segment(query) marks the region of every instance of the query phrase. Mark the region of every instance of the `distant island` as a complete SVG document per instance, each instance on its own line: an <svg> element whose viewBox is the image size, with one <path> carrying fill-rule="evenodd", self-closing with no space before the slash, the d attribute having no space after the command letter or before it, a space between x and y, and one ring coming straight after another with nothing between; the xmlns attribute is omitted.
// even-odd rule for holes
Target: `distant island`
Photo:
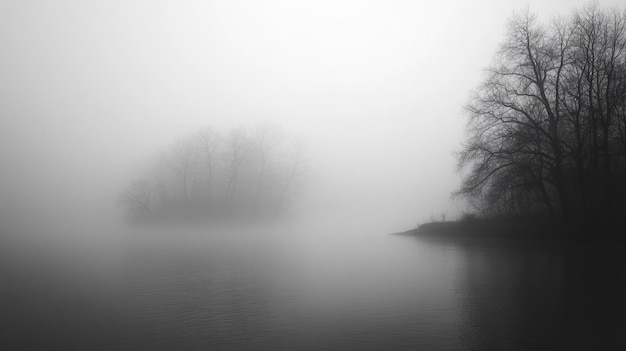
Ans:
<svg viewBox="0 0 626 351"><path fill-rule="evenodd" d="M259 123L248 128L238 127L223 133L210 127L206 127L179 139L162 151L150 168L122 192L120 201L127 219L133 222L194 221L225 222L272 219L288 210L296 195L296 191L306 175L307 166L302 143L288 138L279 126L267 123Z"/></svg>

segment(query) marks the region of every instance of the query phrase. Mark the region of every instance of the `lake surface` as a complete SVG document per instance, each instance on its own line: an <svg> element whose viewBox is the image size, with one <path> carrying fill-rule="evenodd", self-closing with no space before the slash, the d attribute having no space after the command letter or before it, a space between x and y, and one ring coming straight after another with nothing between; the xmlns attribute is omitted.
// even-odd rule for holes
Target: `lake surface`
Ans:
<svg viewBox="0 0 626 351"><path fill-rule="evenodd" d="M294 229L249 229L236 231L200 228L145 230L126 235L120 240L67 247L63 245L3 245L2 273L5 283L0 291L3 303L0 341L13 349L184 350L483 350L626 349L626 267L623 243L563 243L544 241L464 240L440 240L392 235L366 230L348 235L345 229Z"/></svg>

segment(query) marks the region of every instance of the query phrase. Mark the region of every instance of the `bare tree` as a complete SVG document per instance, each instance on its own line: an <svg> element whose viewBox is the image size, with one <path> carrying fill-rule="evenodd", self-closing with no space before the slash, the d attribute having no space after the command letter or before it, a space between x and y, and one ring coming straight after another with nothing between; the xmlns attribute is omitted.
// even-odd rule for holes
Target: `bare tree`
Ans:
<svg viewBox="0 0 626 351"><path fill-rule="evenodd" d="M301 141L296 141L287 159L287 171L283 185L278 198L277 206L279 210L283 208L287 193L292 190L297 183L302 180L307 173L307 165L305 157L305 144Z"/></svg>
<svg viewBox="0 0 626 351"><path fill-rule="evenodd" d="M126 214L132 219L138 219L152 214L152 195L153 193L152 188L148 182L143 180L139 180L132 183L124 192L120 200L127 208L128 213Z"/></svg>
<svg viewBox="0 0 626 351"><path fill-rule="evenodd" d="M255 204L258 204L266 179L266 174L271 163L276 156L277 150L283 142L285 138L281 128L277 125L266 123L256 124L252 134L252 140L254 147L255 158L257 158L259 163L258 172L256 176L256 180L254 200Z"/></svg>
<svg viewBox="0 0 626 351"><path fill-rule="evenodd" d="M599 8L597 4L593 3L584 8L575 15L574 20L576 27L575 37L576 53L574 62L583 82L580 97L583 110L587 112L589 121L591 174L591 193L603 195L590 197L589 202L604 204L603 213L611 214L613 210L614 185L612 165L615 153L624 153L623 149L612 150L614 135L619 134L620 114L620 108L626 95L626 81L624 77L626 57L626 14L615 10L605 11Z"/></svg>
<svg viewBox="0 0 626 351"><path fill-rule="evenodd" d="M546 206L553 213L552 200L546 195L550 192L545 187L554 187L557 191L560 208L567 203L567 193L563 178L563 156L560 132L562 114L560 102L560 85L563 68L566 64L563 49L565 36L551 37L536 21L536 17L527 12L510 20L507 38L497 54L498 62L489 69L487 78L478 90L467 108L471 117L470 123L471 139L459 156L461 169L471 165L470 177L466 178L459 194L475 194L486 189L496 190L492 186L499 183L489 181L501 177L517 182L507 187L535 187L543 196ZM521 173L528 176L511 178L511 174Z"/></svg>
<svg viewBox="0 0 626 351"><path fill-rule="evenodd" d="M223 139L219 132L208 127L178 140L163 152L152 174L148 174L145 181L150 187L150 211L167 217L188 216L204 216L211 218L222 215L248 216L255 217L272 214L278 203L282 203L293 190L304 172L304 161L301 144L293 148L287 144L280 128L270 124L260 124L251 129L241 128L232 129ZM133 186L133 195L138 199L145 197L138 186ZM141 202L133 199L132 212L142 207ZM222 194L222 198L218 198L218 192ZM271 211L264 214L263 209Z"/></svg>
<svg viewBox="0 0 626 351"><path fill-rule="evenodd" d="M197 132L196 137L201 154L202 153L206 166L208 174L208 198L209 202L212 201L213 193L214 174L216 161L222 146L222 140L220 134L215 130L209 127L206 127Z"/></svg>
<svg viewBox="0 0 626 351"><path fill-rule="evenodd" d="M229 201L233 201L237 188L243 166L249 155L249 150L250 144L248 132L242 128L236 128L230 132L225 142L225 162L230 174L226 190L226 195Z"/></svg>
<svg viewBox="0 0 626 351"><path fill-rule="evenodd" d="M183 196L187 202L190 198L190 182L195 159L195 149L193 139L189 138L184 138L175 142L170 151L170 165L175 173L180 179Z"/></svg>
<svg viewBox="0 0 626 351"><path fill-rule="evenodd" d="M626 12L602 10L594 3L575 13L572 17L555 19L547 26L537 21L536 17L528 12L514 16L509 23L507 34L485 79L467 105L470 118L468 126L469 137L458 154L459 170L469 170L459 190L454 194L471 198L473 202L480 201L485 211L494 214L525 213L538 208L538 204L543 204L545 211L554 215L576 215L584 213L595 223L594 214L601 214L601 221L608 221L614 212L614 200L620 197L616 193L626 195L626 183L615 188L617 176L621 174L626 152L623 135L626 135L624 109L626 94ZM620 206L625 206L623 197Z"/></svg>

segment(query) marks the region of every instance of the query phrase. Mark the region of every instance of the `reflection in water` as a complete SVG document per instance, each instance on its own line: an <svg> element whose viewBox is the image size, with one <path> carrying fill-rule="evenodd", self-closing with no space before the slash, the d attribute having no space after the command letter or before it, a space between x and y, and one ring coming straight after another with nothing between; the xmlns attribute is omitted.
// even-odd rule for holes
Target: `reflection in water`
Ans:
<svg viewBox="0 0 626 351"><path fill-rule="evenodd" d="M2 341L33 349L322 349L534 350L539 349L624 349L626 341L621 332L626 330L625 276L626 268L620 256L622 245L490 240L437 240L363 232L359 239L331 231L288 231L284 234L254 232L231 235L179 232L169 241L154 233L140 233L120 246L106 266L101 258L98 269L84 268L85 256L73 261L68 252L50 253L22 252L21 259L3 257L5 276L10 282L1 292L6 306L2 324ZM63 265L53 258L64 257Z"/></svg>
<svg viewBox="0 0 626 351"><path fill-rule="evenodd" d="M317 235L275 235L238 238L213 238L191 249L183 244L180 252L174 252L171 245L146 250L145 245L138 245L133 249L124 278L128 305L154 347L169 345L163 348L219 346L226 349L343 349L357 347L361 349L411 349L417 346L450 349L462 349L458 339L449 334L458 318L452 304L452 280L439 276L421 260L436 262L441 250L422 252L423 246L416 247L387 236L370 237L359 241L328 233ZM439 272L454 270L454 256L450 261L437 264Z"/></svg>
<svg viewBox="0 0 626 351"><path fill-rule="evenodd" d="M461 319L459 324L467 349L484 350L506 350L569 349L578 350L607 349L625 349L626 340L622 333L626 328L626 305L623 298L626 294L626 264L621 257L624 246L620 244L599 243L498 240L439 240L428 244L458 247L459 254L463 256L460 274L457 278Z"/></svg>

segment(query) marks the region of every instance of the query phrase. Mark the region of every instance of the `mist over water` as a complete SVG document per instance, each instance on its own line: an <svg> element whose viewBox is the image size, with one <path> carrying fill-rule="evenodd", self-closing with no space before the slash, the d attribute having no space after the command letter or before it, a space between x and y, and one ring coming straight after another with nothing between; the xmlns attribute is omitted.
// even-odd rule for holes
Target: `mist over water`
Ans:
<svg viewBox="0 0 626 351"><path fill-rule="evenodd" d="M328 349L484 350L625 348L620 332L625 328L623 244L560 244L548 241L442 240L394 235L431 220L456 220L467 208L465 203L449 198L460 182L454 154L464 136L463 106L500 41L508 15L528 5L547 18L583 1L445 2L428 4L412 1L136 1L99 2L39 1L0 3L0 197L0 349L130 350L215 349L313 350ZM189 175L175 162L176 144L206 128L219 132L221 142L211 177L195 143ZM260 125L277 126L286 139L263 168L254 130ZM133 222L123 195L137 180L147 180L133 195L151 194L146 217ZM235 173L234 150L227 147L233 130L245 130L247 161ZM296 184L288 183L296 142L301 142L306 169Z"/></svg>
<svg viewBox="0 0 626 351"><path fill-rule="evenodd" d="M331 221L296 223L267 226L220 226L100 227L89 234L98 234L98 241L58 235L53 241L38 237L36 242L24 242L24 237L5 244L2 258L3 290L3 344L28 349L62 348L67 349L256 349L415 349L456 350L494 348L500 349L568 347L574 349L618 346L624 321L623 285L619 278L625 267L618 257L623 245L612 244L554 243L547 241L469 240L464 241L383 235L365 226L346 228ZM575 303L592 299L596 303Z"/></svg>

